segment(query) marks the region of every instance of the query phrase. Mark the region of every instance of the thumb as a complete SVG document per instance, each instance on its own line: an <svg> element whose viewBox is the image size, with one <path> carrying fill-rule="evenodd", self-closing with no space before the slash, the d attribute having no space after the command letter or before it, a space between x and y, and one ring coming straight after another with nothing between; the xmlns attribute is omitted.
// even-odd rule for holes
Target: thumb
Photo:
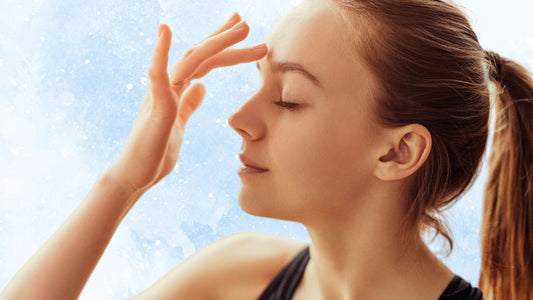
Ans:
<svg viewBox="0 0 533 300"><path fill-rule="evenodd" d="M178 113L178 119L179 125L183 128L192 114L195 112L202 102L205 96L205 88L203 84L199 83L192 86L185 91L181 98L179 102Z"/></svg>

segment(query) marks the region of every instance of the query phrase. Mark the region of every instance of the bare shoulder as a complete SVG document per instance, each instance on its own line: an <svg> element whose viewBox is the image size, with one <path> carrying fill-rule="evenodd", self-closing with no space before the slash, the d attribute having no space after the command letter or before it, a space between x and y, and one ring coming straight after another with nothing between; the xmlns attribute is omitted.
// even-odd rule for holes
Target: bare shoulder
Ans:
<svg viewBox="0 0 533 300"><path fill-rule="evenodd" d="M201 249L176 267L151 287L134 299L174 299L178 298L197 299L247 299L258 298L261 292L282 268L293 259L296 254L308 244L298 240L262 233L242 232L225 237Z"/></svg>

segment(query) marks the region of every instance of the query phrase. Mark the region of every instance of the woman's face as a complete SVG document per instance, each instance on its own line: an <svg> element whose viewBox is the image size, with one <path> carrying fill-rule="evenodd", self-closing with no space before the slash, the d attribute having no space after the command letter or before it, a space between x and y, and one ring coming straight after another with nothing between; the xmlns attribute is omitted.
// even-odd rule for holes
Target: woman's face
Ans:
<svg viewBox="0 0 533 300"><path fill-rule="evenodd" d="M371 149L380 130L370 112L371 92L374 82L370 72L355 60L354 53L344 42L347 26L332 2L320 0L305 1L280 20L268 36L267 43L270 53L258 62L261 79L260 89L230 117L229 123L243 138L241 158L243 162L267 170L263 171L249 167L240 169L239 174L242 184L239 196L240 206L249 214L304 222L306 217L332 216L345 212L369 191L373 179L372 172L376 155ZM282 104L277 101L289 102L295 104Z"/></svg>

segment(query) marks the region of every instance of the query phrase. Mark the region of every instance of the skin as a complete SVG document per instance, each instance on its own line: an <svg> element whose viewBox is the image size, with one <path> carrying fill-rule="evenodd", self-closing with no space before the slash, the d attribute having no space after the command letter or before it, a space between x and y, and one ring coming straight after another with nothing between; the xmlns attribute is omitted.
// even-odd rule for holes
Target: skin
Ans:
<svg viewBox="0 0 533 300"><path fill-rule="evenodd" d="M78 296L120 222L142 194L170 172L177 161L187 120L200 104L206 92L201 84L190 86L190 81L203 76L213 68L258 60L261 76L260 89L231 116L229 123L243 137L242 154L248 162L267 170L260 173L239 172L242 185L238 196L241 207L250 214L302 222L311 236L311 259L293 299L437 299L454 275L419 239L406 244L400 230L407 203L406 190L413 174L425 161L431 148L431 135L422 125L414 124L393 128L384 128L377 123L371 109L373 92L379 87L379 82L345 43L339 32L347 32L338 10L330 1L308 0L286 15L271 32L265 46L237 50L227 48L244 39L248 33L248 27L238 30L231 28L241 20L238 14L210 36L187 52L174 66L170 77L166 72L171 38L170 28L162 24L149 74L150 87L120 157L100 178L80 205L58 230L19 271L0 295L0 299L72 299ZM265 234L241 233L219 240L192 255L135 299L256 299L279 270L307 245L301 242ZM282 60L300 64L318 79L319 84L296 71L277 71L271 67ZM298 104L290 109L277 100Z"/></svg>
<svg viewBox="0 0 533 300"><path fill-rule="evenodd" d="M372 92L379 84L365 65L349 57L354 55L337 33L346 27L333 4L328 1L307 1L283 18L272 31L267 41L269 54L258 62L262 77L260 89L230 118L230 125L243 136L243 154L269 171L259 174L241 174L242 184L239 199L242 208L251 214L302 222L311 236L311 260L295 299L437 299L454 275L435 258L423 243L404 245L400 230L406 207L405 189L409 183L409 176L416 171L427 157L432 140L426 129L416 124L388 130L378 125L372 113ZM277 61L288 61L300 63L320 81L320 87L298 72L274 72L270 65ZM279 107L271 102L280 98L298 105L294 111ZM375 286L388 287L376 291Z"/></svg>

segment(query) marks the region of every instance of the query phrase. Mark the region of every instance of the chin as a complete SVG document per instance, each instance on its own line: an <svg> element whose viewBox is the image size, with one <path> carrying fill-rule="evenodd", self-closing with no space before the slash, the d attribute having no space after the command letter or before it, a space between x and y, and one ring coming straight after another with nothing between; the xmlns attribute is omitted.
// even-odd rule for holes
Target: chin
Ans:
<svg viewBox="0 0 533 300"><path fill-rule="evenodd" d="M299 222L299 219L295 213L297 210L293 207L287 207L288 201L282 201L271 193L251 193L251 191L244 186L241 186L238 198L241 209L250 215L282 220Z"/></svg>
<svg viewBox="0 0 533 300"><path fill-rule="evenodd" d="M243 211L244 211L248 214L255 216L266 217L272 217L270 210L272 210L267 207L272 203L268 203L268 199L264 199L263 197L257 195L253 195L253 194L246 190L246 187L241 186L238 197L239 205Z"/></svg>

